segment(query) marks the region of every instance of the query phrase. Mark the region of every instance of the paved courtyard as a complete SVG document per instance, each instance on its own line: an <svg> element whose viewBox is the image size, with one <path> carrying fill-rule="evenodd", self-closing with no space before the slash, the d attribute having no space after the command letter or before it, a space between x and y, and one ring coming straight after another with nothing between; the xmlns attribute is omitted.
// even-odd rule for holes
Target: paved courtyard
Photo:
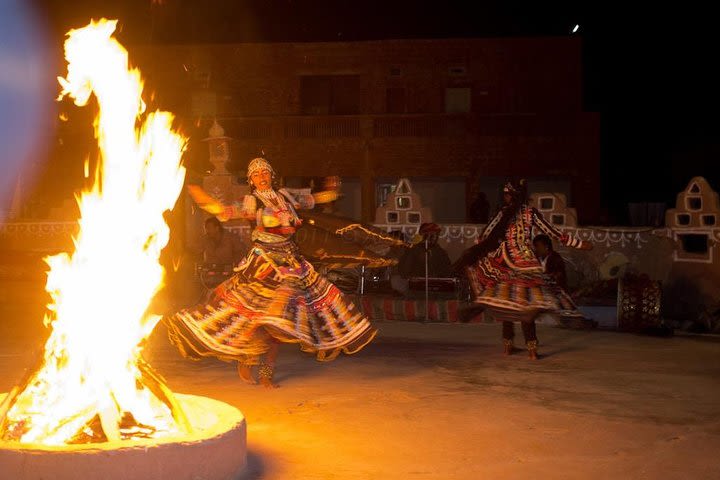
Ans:
<svg viewBox="0 0 720 480"><path fill-rule="evenodd" d="M250 455L246 479L476 479L480 478L531 479L631 478L636 479L720 479L720 338L709 337L650 338L611 332L566 330L550 327L539 327L542 360L531 363L522 352L512 357L502 357L498 325L379 323L381 333L376 341L359 354L322 365L288 345L281 350L277 374L280 388L269 391L239 382L233 365L211 360L193 362L182 359L168 342L161 326L151 338L146 355L175 391L211 396L239 407L247 417ZM0 392L9 389L21 374L43 334L34 312L4 307L0 329Z"/></svg>

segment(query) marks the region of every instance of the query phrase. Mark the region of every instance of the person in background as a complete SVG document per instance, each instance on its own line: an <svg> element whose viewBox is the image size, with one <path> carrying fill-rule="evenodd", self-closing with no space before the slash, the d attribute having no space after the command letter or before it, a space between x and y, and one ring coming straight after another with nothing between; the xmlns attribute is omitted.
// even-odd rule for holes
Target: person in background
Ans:
<svg viewBox="0 0 720 480"><path fill-rule="evenodd" d="M517 183L507 183L503 190L503 207L487 225L481 235L478 244L465 251L454 267L457 271L466 273L473 292L474 302L502 323L502 335L505 355L513 354L514 348L514 321L520 321L529 358L533 360L538 360L535 320L541 312L553 312L570 317L583 317L569 296L554 282L545 275L543 267L532 248L531 231L536 228L560 241L563 245L582 250L592 249L592 244L572 237L561 232L546 220L539 211L529 205L526 182L522 180Z"/></svg>
<svg viewBox="0 0 720 480"><path fill-rule="evenodd" d="M486 224L489 219L490 206L485 193L478 191L469 207L469 219L470 223L481 224Z"/></svg>
<svg viewBox="0 0 720 480"><path fill-rule="evenodd" d="M203 263L207 265L226 265L230 264L235 265L245 256L249 248L237 235L224 229L220 221L215 217L211 217L205 220L204 226L205 234L202 239L203 253Z"/></svg>
<svg viewBox="0 0 720 480"><path fill-rule="evenodd" d="M434 223L423 223L419 229L420 240L411 248L407 250L400 260L398 270L401 276L405 278L418 277L424 277L426 273L425 266L426 256L425 258L426 248L428 255L428 276L434 278L445 278L453 276L452 271L452 264L446 251L438 244L439 234L441 230L440 226Z"/></svg>
<svg viewBox="0 0 720 480"><path fill-rule="evenodd" d="M567 292L567 280L565 263L561 255L554 250L551 238L545 234L539 234L533 238L533 247L538 258L546 274L553 279L558 286Z"/></svg>

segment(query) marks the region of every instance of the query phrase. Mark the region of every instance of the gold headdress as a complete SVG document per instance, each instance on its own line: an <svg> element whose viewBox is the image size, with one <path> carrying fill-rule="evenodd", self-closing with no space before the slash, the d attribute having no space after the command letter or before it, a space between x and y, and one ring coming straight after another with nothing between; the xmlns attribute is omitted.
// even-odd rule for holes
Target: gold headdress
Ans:
<svg viewBox="0 0 720 480"><path fill-rule="evenodd" d="M247 169L247 173L248 183L250 183L250 178L252 174L256 171L263 169L268 170L274 179L275 173L272 167L268 161L263 158L259 157L251 160L249 164Z"/></svg>

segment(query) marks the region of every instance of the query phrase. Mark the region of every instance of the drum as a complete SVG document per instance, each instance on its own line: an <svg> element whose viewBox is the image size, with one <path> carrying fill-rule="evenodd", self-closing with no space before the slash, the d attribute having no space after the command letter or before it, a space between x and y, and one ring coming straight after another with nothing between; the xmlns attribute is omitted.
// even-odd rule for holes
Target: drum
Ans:
<svg viewBox="0 0 720 480"><path fill-rule="evenodd" d="M661 311L662 290L660 282L654 281L645 275L625 275L618 283L618 300L617 305L618 327L620 331L638 332L658 327L662 324Z"/></svg>

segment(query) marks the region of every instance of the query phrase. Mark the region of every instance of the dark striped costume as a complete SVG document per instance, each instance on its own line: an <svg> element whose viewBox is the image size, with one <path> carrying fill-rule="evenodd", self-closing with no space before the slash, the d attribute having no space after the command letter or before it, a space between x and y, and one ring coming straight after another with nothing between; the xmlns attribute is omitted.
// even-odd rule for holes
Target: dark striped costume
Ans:
<svg viewBox="0 0 720 480"><path fill-rule="evenodd" d="M235 269L236 274L216 288L208 304L188 310L183 310L167 320L171 339L186 357L197 358L211 356L226 360L236 360L246 364L257 363L259 356L268 351L270 338L283 342L300 344L302 350L316 355L318 360L332 360L341 352L352 354L364 347L376 335L376 330L359 309L345 298L338 288L318 273L299 253L292 236L300 221L294 210L299 204L286 190L269 195L256 195L263 205L258 211L258 226L253 232L253 244L248 254Z"/></svg>
<svg viewBox="0 0 720 480"><path fill-rule="evenodd" d="M536 209L524 204L517 211L508 224L500 245L466 269L473 292L475 302L495 311L503 312L504 320L515 320L528 321L533 319L538 312L547 311L554 311L564 315L581 316L575 305L568 295L548 276L543 273L543 268L532 249L533 227L568 246L578 248L582 246L582 241L563 234L548 222L544 218ZM487 226L480 239L482 243L500 223L501 213L498 213Z"/></svg>

